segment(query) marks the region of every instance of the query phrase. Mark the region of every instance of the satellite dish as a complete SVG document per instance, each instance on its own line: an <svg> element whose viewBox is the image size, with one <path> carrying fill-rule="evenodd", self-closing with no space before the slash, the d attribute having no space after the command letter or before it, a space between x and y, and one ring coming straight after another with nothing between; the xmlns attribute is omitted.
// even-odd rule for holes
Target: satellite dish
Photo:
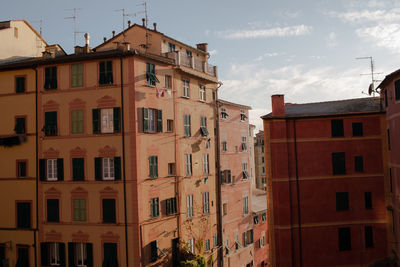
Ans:
<svg viewBox="0 0 400 267"><path fill-rule="evenodd" d="M369 86L368 93L370 96L374 91L374 85L372 82Z"/></svg>

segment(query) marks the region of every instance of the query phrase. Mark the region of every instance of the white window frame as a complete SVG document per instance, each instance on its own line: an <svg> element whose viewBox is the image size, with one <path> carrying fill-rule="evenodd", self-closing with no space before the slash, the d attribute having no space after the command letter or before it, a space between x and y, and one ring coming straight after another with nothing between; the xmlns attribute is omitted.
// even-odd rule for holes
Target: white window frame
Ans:
<svg viewBox="0 0 400 267"><path fill-rule="evenodd" d="M241 151L246 151L247 149L247 140L246 136L242 136L241 139Z"/></svg>
<svg viewBox="0 0 400 267"><path fill-rule="evenodd" d="M187 177L192 176L192 154L185 154L185 176Z"/></svg>
<svg viewBox="0 0 400 267"><path fill-rule="evenodd" d="M113 112L113 108L105 108L100 110L101 122L101 133L113 133L114 131Z"/></svg>
<svg viewBox="0 0 400 267"><path fill-rule="evenodd" d="M203 192L203 212L204 214L208 214L210 212L209 197L209 192Z"/></svg>
<svg viewBox="0 0 400 267"><path fill-rule="evenodd" d="M110 158L102 158L102 174L103 180L115 180L115 171L114 158L112 157Z"/></svg>
<svg viewBox="0 0 400 267"><path fill-rule="evenodd" d="M246 197L243 197L243 213L244 215L248 215L249 213L249 201L248 196L244 196Z"/></svg>
<svg viewBox="0 0 400 267"><path fill-rule="evenodd" d="M204 85L203 84L199 84L199 91L200 97L200 101L206 101L206 89Z"/></svg>
<svg viewBox="0 0 400 267"><path fill-rule="evenodd" d="M193 217L193 195L191 194L192 195L187 195L187 218L189 219Z"/></svg>
<svg viewBox="0 0 400 267"><path fill-rule="evenodd" d="M193 236L192 239L191 237L188 241L188 244L190 252L194 254L195 252L195 240Z"/></svg>
<svg viewBox="0 0 400 267"><path fill-rule="evenodd" d="M190 83L188 79L182 79L182 91L183 89L182 95L183 97L190 98Z"/></svg>
<svg viewBox="0 0 400 267"><path fill-rule="evenodd" d="M210 239L206 239L208 240L205 240L205 252L211 251L210 250Z"/></svg>
<svg viewBox="0 0 400 267"><path fill-rule="evenodd" d="M248 170L248 164L247 162L243 162L242 164L243 180L247 180L249 178L248 175L249 177ZM245 173L247 176L248 177L245 177Z"/></svg>
<svg viewBox="0 0 400 267"><path fill-rule="evenodd" d="M171 83L172 77L169 75L165 75L165 88L172 88L172 84Z"/></svg>
<svg viewBox="0 0 400 267"><path fill-rule="evenodd" d="M184 114L184 137L191 137L191 115L189 114Z"/></svg>
<svg viewBox="0 0 400 267"><path fill-rule="evenodd" d="M50 259L49 261L51 266L59 266L60 264L59 247L59 243L54 242L49 244L49 255Z"/></svg>
<svg viewBox="0 0 400 267"><path fill-rule="evenodd" d="M209 154L203 154L203 174L209 174Z"/></svg>
<svg viewBox="0 0 400 267"><path fill-rule="evenodd" d="M75 243L74 250L74 257L75 265L78 267L86 267L85 263L84 265L85 260L87 260L87 254L86 245L87 244L79 242L81 243Z"/></svg>
<svg viewBox="0 0 400 267"><path fill-rule="evenodd" d="M47 181L56 181L58 180L57 173L57 159L47 159Z"/></svg>

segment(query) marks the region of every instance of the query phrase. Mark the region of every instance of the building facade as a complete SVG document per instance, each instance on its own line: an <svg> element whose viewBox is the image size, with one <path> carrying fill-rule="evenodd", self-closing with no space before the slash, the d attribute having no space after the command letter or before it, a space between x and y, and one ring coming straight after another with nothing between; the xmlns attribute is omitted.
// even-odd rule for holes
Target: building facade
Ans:
<svg viewBox="0 0 400 267"><path fill-rule="evenodd" d="M263 131L259 131L254 138L254 151L255 173L255 182L256 188L264 190L266 190L266 177L265 161L264 140L264 133Z"/></svg>
<svg viewBox="0 0 400 267"><path fill-rule="evenodd" d="M267 217L267 198L266 191L255 188L252 188L252 209L254 236L254 267L261 267L268 266L269 262L269 237Z"/></svg>
<svg viewBox="0 0 400 267"><path fill-rule="evenodd" d="M252 136L249 130L248 113L250 107L233 103L223 100L218 100L219 113L220 170L222 217L222 229L224 256L223 260L224 266L252 266L253 262L254 248L253 249L254 238L252 217L251 210L251 180L249 167L250 165L250 155L249 140Z"/></svg>
<svg viewBox="0 0 400 267"><path fill-rule="evenodd" d="M390 233L386 195L389 185L386 179L385 165L386 141L385 137L386 129L385 112L381 109L379 98L368 98L316 103L284 105L284 95L273 95L272 100L272 113L263 116L264 126L266 167L267 172L268 218L270 234L270 266L366 266L378 259L387 257L391 248L388 244Z"/></svg>
<svg viewBox="0 0 400 267"><path fill-rule="evenodd" d="M201 44L196 48L189 46L145 26L134 25L92 50L88 43L71 55L44 54L44 58L0 66L0 71L6 78L10 92L4 92L4 100L12 111L6 122L3 135L11 135L10 125L14 123L17 131L21 122L18 118L26 116L27 144L3 149L2 159L10 154L8 164L22 168L20 162L26 162L27 178L22 179L10 172L3 183L11 183L14 187L26 180L30 194L17 195L10 201L15 203L15 212L29 218L33 229L21 231L25 239L15 240L12 230L1 236L0 243L10 242L29 246L30 266L48 266L52 265L69 266L148 266L175 266L179 261L179 244L185 244L192 253L205 255L209 263L218 261L218 204L215 160L216 156L215 119L218 82L216 68L208 64L207 44ZM28 92L22 97L11 91L11 86L20 75L25 75ZM19 259L4 247L4 256L12 265ZM16 105L23 97L27 98L25 107ZM15 224L18 219L9 218L4 225ZM34 243L37 253L31 252Z"/></svg>

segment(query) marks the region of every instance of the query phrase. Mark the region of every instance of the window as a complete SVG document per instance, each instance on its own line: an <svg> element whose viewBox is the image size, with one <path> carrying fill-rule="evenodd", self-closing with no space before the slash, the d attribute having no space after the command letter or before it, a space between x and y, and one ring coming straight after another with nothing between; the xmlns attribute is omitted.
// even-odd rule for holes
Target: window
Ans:
<svg viewBox="0 0 400 267"><path fill-rule="evenodd" d="M74 134L83 134L84 130L84 121L83 110L72 110L71 113L71 133Z"/></svg>
<svg viewBox="0 0 400 267"><path fill-rule="evenodd" d="M388 107L388 97L387 92L388 94L388 89L385 89L384 91L384 95L385 107Z"/></svg>
<svg viewBox="0 0 400 267"><path fill-rule="evenodd" d="M229 241L227 238L225 241L225 255L229 255L230 251L231 253L232 251L229 246Z"/></svg>
<svg viewBox="0 0 400 267"><path fill-rule="evenodd" d="M206 240L205 241L205 252L211 251L210 250L210 240L208 239Z"/></svg>
<svg viewBox="0 0 400 267"><path fill-rule="evenodd" d="M79 222L85 222L86 220L86 199L73 199L73 220Z"/></svg>
<svg viewBox="0 0 400 267"><path fill-rule="evenodd" d="M348 192L336 192L336 210L338 211L345 210L349 210L349 201Z"/></svg>
<svg viewBox="0 0 400 267"><path fill-rule="evenodd" d="M185 176L192 176L192 155L190 154L185 154Z"/></svg>
<svg viewBox="0 0 400 267"><path fill-rule="evenodd" d="M183 91L182 96L185 97L189 98L190 96L190 94L189 89L190 91L189 84L189 80L185 79L182 79L182 89Z"/></svg>
<svg viewBox="0 0 400 267"><path fill-rule="evenodd" d="M193 217L193 195L187 195L187 218L189 219Z"/></svg>
<svg viewBox="0 0 400 267"><path fill-rule="evenodd" d="M240 110L240 117L242 122L246 120L247 116L246 115L245 110Z"/></svg>
<svg viewBox="0 0 400 267"><path fill-rule="evenodd" d="M186 54L188 57L192 57L192 51L188 50L186 50Z"/></svg>
<svg viewBox="0 0 400 267"><path fill-rule="evenodd" d="M168 163L168 176L174 176L175 174L175 163Z"/></svg>
<svg viewBox="0 0 400 267"><path fill-rule="evenodd" d="M22 178L27 177L27 161L25 160L21 160L17 161L17 176L18 178Z"/></svg>
<svg viewBox="0 0 400 267"><path fill-rule="evenodd" d="M155 69L155 64L151 63L146 63L146 84L149 86L155 87L157 82L159 83L159 81L157 77L156 78Z"/></svg>
<svg viewBox="0 0 400 267"><path fill-rule="evenodd" d="M47 199L46 204L47 202L47 222L58 222L60 221L59 216L59 200L57 199Z"/></svg>
<svg viewBox="0 0 400 267"><path fill-rule="evenodd" d="M28 202L18 202L17 205L17 228L30 228L31 224L31 204Z"/></svg>
<svg viewBox="0 0 400 267"><path fill-rule="evenodd" d="M70 265L71 266L83 267L86 266L90 267L93 266L93 245L90 243L74 243L70 242L72 243L68 243L68 253Z"/></svg>
<svg viewBox="0 0 400 267"><path fill-rule="evenodd" d="M65 266L65 245L64 243L44 242L42 243L41 244L41 266Z"/></svg>
<svg viewBox="0 0 400 267"><path fill-rule="evenodd" d="M265 222L266 220L266 213L263 213L262 216L262 222Z"/></svg>
<svg viewBox="0 0 400 267"><path fill-rule="evenodd" d="M209 205L209 192L203 192L203 212L204 214L208 214L210 210Z"/></svg>
<svg viewBox="0 0 400 267"><path fill-rule="evenodd" d="M84 165L84 158L72 158L72 179L75 181L83 181L85 176Z"/></svg>
<svg viewBox="0 0 400 267"><path fill-rule="evenodd" d="M241 141L241 151L246 151L247 149L246 141L247 143L246 138L246 136L242 136L241 139L242 143Z"/></svg>
<svg viewBox="0 0 400 267"><path fill-rule="evenodd" d="M63 161L62 157L57 159L40 159L39 162L39 170L40 180L45 181L60 181L64 180Z"/></svg>
<svg viewBox="0 0 400 267"><path fill-rule="evenodd" d="M71 86L72 88L83 87L83 64L72 64L71 67Z"/></svg>
<svg viewBox="0 0 400 267"><path fill-rule="evenodd" d="M111 109L101 109L100 112L100 116L101 118L100 123L100 127L101 133L112 133L114 132L113 113L113 109L109 108Z"/></svg>
<svg viewBox="0 0 400 267"><path fill-rule="evenodd" d="M363 136L363 124L359 122L355 123L352 123L352 128L353 136Z"/></svg>
<svg viewBox="0 0 400 267"><path fill-rule="evenodd" d="M55 66L51 67L46 67L45 70L45 78L44 89L48 90L57 89L57 67Z"/></svg>
<svg viewBox="0 0 400 267"><path fill-rule="evenodd" d="M254 242L253 239L253 229L251 229L243 233L244 238L244 242L243 242L245 246L247 246L253 243Z"/></svg>
<svg viewBox="0 0 400 267"><path fill-rule="evenodd" d="M227 203L223 203L223 215L226 216L227 214L228 205L227 207L228 204Z"/></svg>
<svg viewBox="0 0 400 267"><path fill-rule="evenodd" d="M218 246L218 235L216 234L214 234L213 239L213 244L214 248Z"/></svg>
<svg viewBox="0 0 400 267"><path fill-rule="evenodd" d="M259 222L259 216L257 215L258 216L254 216L253 219L254 225L257 225Z"/></svg>
<svg viewBox="0 0 400 267"><path fill-rule="evenodd" d="M203 154L203 174L209 174L209 154Z"/></svg>
<svg viewBox="0 0 400 267"><path fill-rule="evenodd" d="M232 182L231 179L231 171L229 170L224 170L223 172L222 170L220 174L221 178L221 183L224 184L230 184Z"/></svg>
<svg viewBox="0 0 400 267"><path fill-rule="evenodd" d="M15 83L16 93L24 93L26 89L26 84L25 77L18 76L20 77L15 77Z"/></svg>
<svg viewBox="0 0 400 267"><path fill-rule="evenodd" d="M345 160L345 154L344 152L340 152L338 153L332 153L332 160L333 174L335 175L340 174L344 174L346 173Z"/></svg>
<svg viewBox="0 0 400 267"><path fill-rule="evenodd" d="M15 266L20 267L18 266L29 267L29 246L25 245L16 245L17 251L17 260ZM5 264L1 266L9 266L7 265L9 264L5 265Z"/></svg>
<svg viewBox="0 0 400 267"><path fill-rule="evenodd" d="M361 156L357 156L354 158L355 170L357 172L362 172L364 171L363 166L363 157Z"/></svg>
<svg viewBox="0 0 400 267"><path fill-rule="evenodd" d="M162 110L153 109L149 108L142 108L143 122L143 132L152 133L158 132L162 132Z"/></svg>
<svg viewBox="0 0 400 267"><path fill-rule="evenodd" d="M259 240L259 247L261 248L265 247L265 234L263 231L262 235Z"/></svg>
<svg viewBox="0 0 400 267"><path fill-rule="evenodd" d="M150 203L150 217L153 218L157 218L159 215L159 198L151 198Z"/></svg>
<svg viewBox="0 0 400 267"><path fill-rule="evenodd" d="M157 178L158 176L158 157L156 156L150 156L149 159L149 177L152 178Z"/></svg>
<svg viewBox="0 0 400 267"><path fill-rule="evenodd" d="M166 199L166 215L170 215L178 213L177 212L177 206L176 199L175 197L173 198Z"/></svg>
<svg viewBox="0 0 400 267"><path fill-rule="evenodd" d="M395 81L394 86L395 84L395 98L396 102L398 100L400 100L400 80L396 80L398 81Z"/></svg>
<svg viewBox="0 0 400 267"><path fill-rule="evenodd" d="M266 162L265 161L264 157L262 157L262 163Z"/></svg>
<svg viewBox="0 0 400 267"><path fill-rule="evenodd" d="M242 171L243 179L246 180L249 176L247 166L248 168L248 164L246 163L242 163Z"/></svg>
<svg viewBox="0 0 400 267"><path fill-rule="evenodd" d="M121 178L121 158L119 157L115 157L113 158L95 158L95 180L120 180Z"/></svg>
<svg viewBox="0 0 400 267"><path fill-rule="evenodd" d="M339 247L339 251L344 251L351 250L351 233L350 228L338 228L338 233Z"/></svg>
<svg viewBox="0 0 400 267"><path fill-rule="evenodd" d="M390 131L391 130L387 129L387 135L388 149L390 152L391 148L390 135Z"/></svg>
<svg viewBox="0 0 400 267"><path fill-rule="evenodd" d="M227 143L228 142L224 141L222 143L222 150L223 152L227 152Z"/></svg>
<svg viewBox="0 0 400 267"><path fill-rule="evenodd" d="M202 137L206 137L210 134L209 133L207 129L207 118L203 116L201 116L200 119L201 119L200 122L200 129Z"/></svg>
<svg viewBox="0 0 400 267"><path fill-rule="evenodd" d="M203 84L199 84L199 88L200 98L201 101L206 101L206 89L204 85Z"/></svg>
<svg viewBox="0 0 400 267"><path fill-rule="evenodd" d="M264 153L264 146L261 147L262 153Z"/></svg>
<svg viewBox="0 0 400 267"><path fill-rule="evenodd" d="M235 250L238 250L239 248L243 248L242 244L239 242L239 238L238 234L235 234Z"/></svg>
<svg viewBox="0 0 400 267"><path fill-rule="evenodd" d="M175 49L175 44L168 42L168 51L170 52L174 52L176 48Z"/></svg>
<svg viewBox="0 0 400 267"><path fill-rule="evenodd" d="M45 112L45 124L42 130L45 134L45 136L56 136L58 131L57 130L57 112L55 111L51 112Z"/></svg>
<svg viewBox="0 0 400 267"><path fill-rule="evenodd" d="M113 84L113 70L112 61L102 61L100 62L99 63L99 85L106 85Z"/></svg>
<svg viewBox="0 0 400 267"><path fill-rule="evenodd" d="M104 198L103 200L102 198L102 219L103 223L116 223L116 212L115 199L108 199Z"/></svg>
<svg viewBox="0 0 400 267"><path fill-rule="evenodd" d="M372 193L370 192L366 192L364 193L365 197L365 209L370 209L374 208L372 206Z"/></svg>
<svg viewBox="0 0 400 267"><path fill-rule="evenodd" d="M172 88L172 79L170 75L165 75L165 88Z"/></svg>
<svg viewBox="0 0 400 267"><path fill-rule="evenodd" d="M173 120L171 120L167 119L167 132L173 132Z"/></svg>
<svg viewBox="0 0 400 267"><path fill-rule="evenodd" d="M186 114L184 114L184 137L190 137L191 135L191 120L190 115Z"/></svg>
<svg viewBox="0 0 400 267"><path fill-rule="evenodd" d="M343 137L344 135L343 120L339 119L337 120L331 120L331 129L332 137Z"/></svg>
<svg viewBox="0 0 400 267"><path fill-rule="evenodd" d="M372 226L365 226L365 246L366 248L370 248L374 247L373 242L373 230Z"/></svg>
<svg viewBox="0 0 400 267"><path fill-rule="evenodd" d="M249 205L248 200L248 196L247 196L243 198L243 214L246 215L247 215L249 211L248 210L248 203Z"/></svg>
<svg viewBox="0 0 400 267"><path fill-rule="evenodd" d="M150 242L150 262L154 262L158 260L159 255L158 254L158 244L157 240Z"/></svg>
<svg viewBox="0 0 400 267"><path fill-rule="evenodd" d="M228 115L225 108L221 107L221 119L226 119Z"/></svg>
<svg viewBox="0 0 400 267"><path fill-rule="evenodd" d="M118 257L117 244L115 243L104 243L103 247L104 253L104 257L103 261L102 266L119 266L118 263Z"/></svg>
<svg viewBox="0 0 400 267"><path fill-rule="evenodd" d="M195 242L194 238L192 238L188 240L188 244L190 252L194 254L195 252Z"/></svg>

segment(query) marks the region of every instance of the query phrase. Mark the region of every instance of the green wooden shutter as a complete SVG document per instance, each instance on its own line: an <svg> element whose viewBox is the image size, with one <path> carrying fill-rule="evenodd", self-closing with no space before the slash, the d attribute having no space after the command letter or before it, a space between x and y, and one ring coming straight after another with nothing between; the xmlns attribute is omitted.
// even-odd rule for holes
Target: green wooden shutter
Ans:
<svg viewBox="0 0 400 267"><path fill-rule="evenodd" d="M57 161L57 180L62 181L64 180L64 175L63 162L63 158L58 158Z"/></svg>
<svg viewBox="0 0 400 267"><path fill-rule="evenodd" d="M39 177L41 181L45 181L46 179L46 159L39 159Z"/></svg>
<svg viewBox="0 0 400 267"><path fill-rule="evenodd" d="M68 257L69 267L75 267L75 258L74 243L70 242L68 242Z"/></svg>
<svg viewBox="0 0 400 267"><path fill-rule="evenodd" d="M114 179L117 180L121 180L121 157L114 157Z"/></svg>
<svg viewBox="0 0 400 267"><path fill-rule="evenodd" d="M154 156L153 168L154 168L155 177L158 177L158 157L156 156Z"/></svg>
<svg viewBox="0 0 400 267"><path fill-rule="evenodd" d="M163 130L162 115L162 110L157 110L157 132L162 132Z"/></svg>
<svg viewBox="0 0 400 267"><path fill-rule="evenodd" d="M107 66L106 67L106 74L107 72L106 80L107 84L113 84L113 76L112 61L106 61Z"/></svg>
<svg viewBox="0 0 400 267"><path fill-rule="evenodd" d="M227 170L227 175L228 183L231 183L231 170Z"/></svg>
<svg viewBox="0 0 400 267"><path fill-rule="evenodd" d="M121 124L120 111L120 107L116 107L114 108L113 109L113 117L114 133L122 132L121 131Z"/></svg>
<svg viewBox="0 0 400 267"><path fill-rule="evenodd" d="M102 175L103 177L102 170L102 158L96 157L95 160L95 180L102 180Z"/></svg>
<svg viewBox="0 0 400 267"><path fill-rule="evenodd" d="M92 117L93 129L93 133L96 134L100 133L100 109L93 109L92 112Z"/></svg>
<svg viewBox="0 0 400 267"><path fill-rule="evenodd" d="M101 85L105 84L105 63L106 62L102 61L100 62L99 63L99 84Z"/></svg>
<svg viewBox="0 0 400 267"><path fill-rule="evenodd" d="M171 199L167 199L166 202L166 215L172 214L171 213Z"/></svg>
<svg viewBox="0 0 400 267"><path fill-rule="evenodd" d="M150 111L146 108L142 108L143 120L143 132L148 132L149 130L149 117L148 112Z"/></svg>

